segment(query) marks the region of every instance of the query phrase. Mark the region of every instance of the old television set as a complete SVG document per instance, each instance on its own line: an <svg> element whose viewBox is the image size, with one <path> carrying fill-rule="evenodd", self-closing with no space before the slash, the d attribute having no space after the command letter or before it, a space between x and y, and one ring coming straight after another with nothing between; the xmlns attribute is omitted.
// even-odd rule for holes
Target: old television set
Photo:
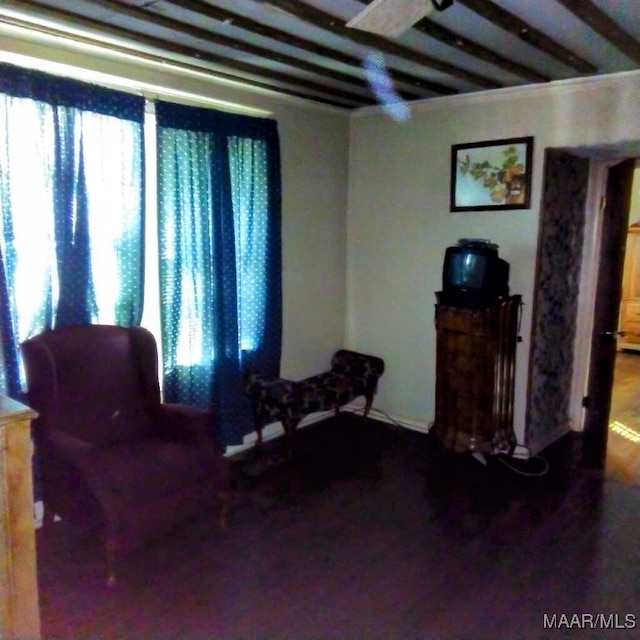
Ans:
<svg viewBox="0 0 640 640"><path fill-rule="evenodd" d="M499 257L497 245L486 239L460 239L457 244L446 249L442 273L443 287L438 297L440 302L449 306L475 309L489 306L500 298L509 296L509 263Z"/></svg>

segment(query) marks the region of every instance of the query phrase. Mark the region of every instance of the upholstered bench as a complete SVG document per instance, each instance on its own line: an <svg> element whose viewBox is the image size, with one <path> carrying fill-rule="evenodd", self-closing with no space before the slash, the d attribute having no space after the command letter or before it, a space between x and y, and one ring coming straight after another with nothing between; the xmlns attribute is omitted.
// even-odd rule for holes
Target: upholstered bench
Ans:
<svg viewBox="0 0 640 640"><path fill-rule="evenodd" d="M245 391L252 400L254 407L255 426L258 438L256 445L262 446L262 430L268 422L280 421L284 428L287 445L290 451L294 433L300 421L309 414L333 409L337 415L342 407L361 395L365 397L364 418L368 416L377 389L378 381L384 370L384 362L381 358L343 349L336 352L332 358L330 370L299 381L294 381L252 372L247 378Z"/></svg>

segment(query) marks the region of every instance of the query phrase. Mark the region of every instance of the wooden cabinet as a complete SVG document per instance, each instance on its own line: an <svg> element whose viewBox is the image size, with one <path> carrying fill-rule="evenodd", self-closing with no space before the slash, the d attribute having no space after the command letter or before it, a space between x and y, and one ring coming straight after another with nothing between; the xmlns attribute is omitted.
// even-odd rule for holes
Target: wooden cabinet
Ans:
<svg viewBox="0 0 640 640"><path fill-rule="evenodd" d="M33 500L32 462L33 447L31 437L30 422L37 415L31 409L0 394L0 620L0 639L32 640L40 637L40 627L36 560Z"/></svg>
<svg viewBox="0 0 640 640"><path fill-rule="evenodd" d="M437 304L435 314L437 338L436 389L436 411L433 432L445 446L455 451L489 454L515 446L516 441L513 429L513 413L516 346L522 296L512 296L500 300L486 309L465 309Z"/></svg>
<svg viewBox="0 0 640 640"><path fill-rule="evenodd" d="M626 335L619 337L618 348L640 350L640 223L636 223L629 228L627 239L620 314L620 325L619 330Z"/></svg>

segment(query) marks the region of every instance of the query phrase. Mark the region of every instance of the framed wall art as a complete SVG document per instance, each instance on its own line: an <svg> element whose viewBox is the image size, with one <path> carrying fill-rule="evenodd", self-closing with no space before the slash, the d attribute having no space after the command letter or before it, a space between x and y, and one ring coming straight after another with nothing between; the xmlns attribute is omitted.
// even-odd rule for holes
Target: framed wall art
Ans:
<svg viewBox="0 0 640 640"><path fill-rule="evenodd" d="M521 209L529 208L530 200L533 148L533 136L462 144L452 146L451 165L451 211L479 211Z"/></svg>

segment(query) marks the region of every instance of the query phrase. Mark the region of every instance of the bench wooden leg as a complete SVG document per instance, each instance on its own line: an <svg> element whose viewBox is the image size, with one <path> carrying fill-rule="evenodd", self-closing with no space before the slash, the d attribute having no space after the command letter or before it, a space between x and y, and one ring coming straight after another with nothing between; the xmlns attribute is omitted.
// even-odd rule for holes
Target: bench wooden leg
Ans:
<svg viewBox="0 0 640 640"><path fill-rule="evenodd" d="M295 433L297 426L299 422L299 419L283 418L282 423L285 433L284 440L284 444L287 456L290 458L293 456L294 451L295 437Z"/></svg>
<svg viewBox="0 0 640 640"><path fill-rule="evenodd" d="M257 439L255 445L255 449L261 449L263 445L263 430L264 424L261 412L259 410L255 405L254 407L253 413L254 415L254 422L255 430L257 435Z"/></svg>
<svg viewBox="0 0 640 640"><path fill-rule="evenodd" d="M364 420L366 420L370 411L372 407L374 395L373 393L367 393L369 394L365 394L365 405L363 414Z"/></svg>

